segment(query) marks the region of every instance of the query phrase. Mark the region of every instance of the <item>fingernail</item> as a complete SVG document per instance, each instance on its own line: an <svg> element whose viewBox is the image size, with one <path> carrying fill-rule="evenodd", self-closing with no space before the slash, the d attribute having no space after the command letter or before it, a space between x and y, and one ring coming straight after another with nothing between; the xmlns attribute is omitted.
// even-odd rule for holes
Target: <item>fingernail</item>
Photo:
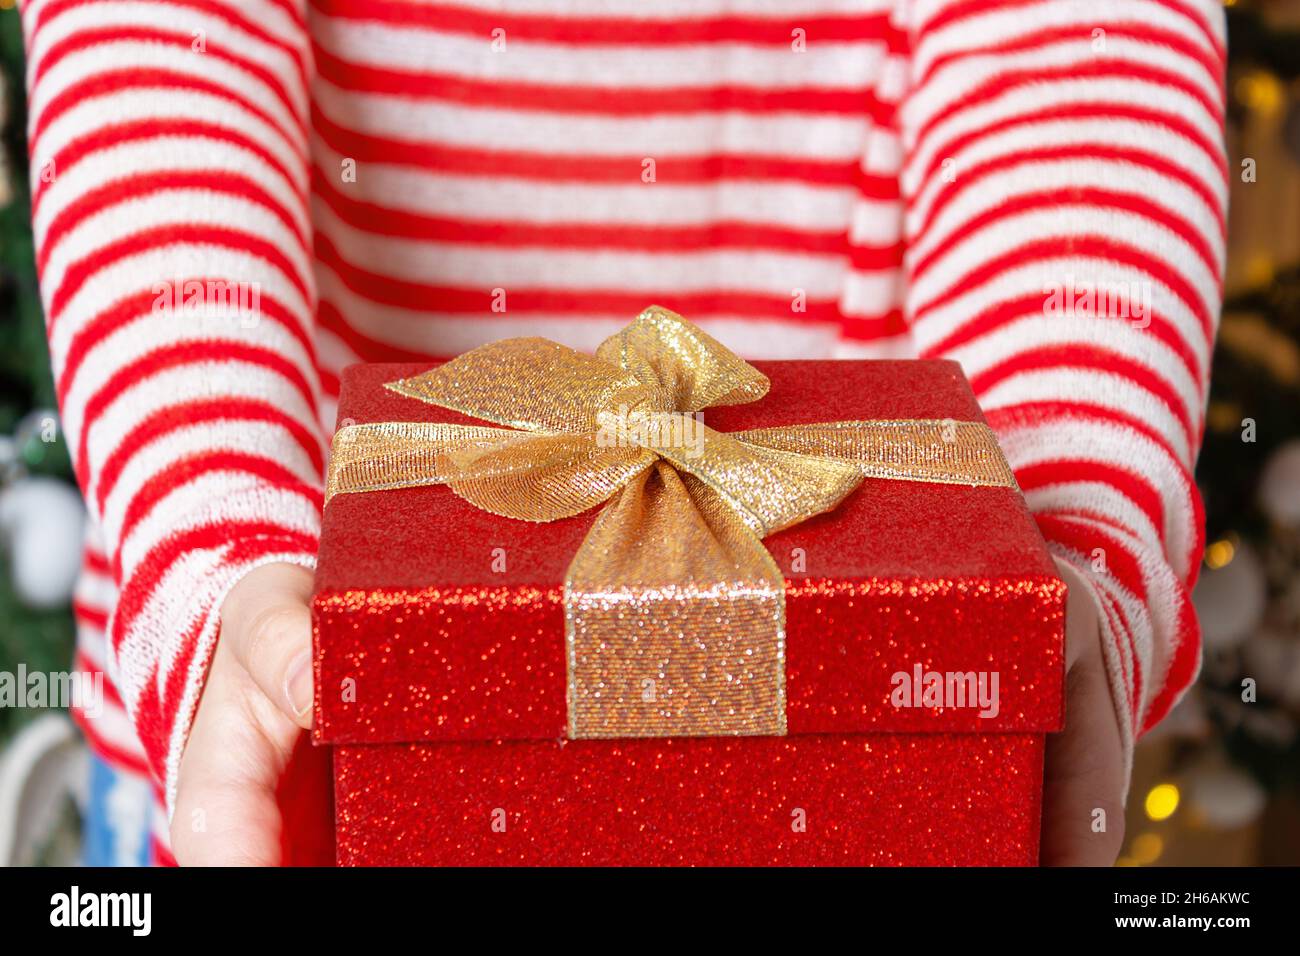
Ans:
<svg viewBox="0 0 1300 956"><path fill-rule="evenodd" d="M285 686L285 696L295 716L300 719L311 709L313 701L312 684L312 655L310 649L301 652L291 663L286 673Z"/></svg>

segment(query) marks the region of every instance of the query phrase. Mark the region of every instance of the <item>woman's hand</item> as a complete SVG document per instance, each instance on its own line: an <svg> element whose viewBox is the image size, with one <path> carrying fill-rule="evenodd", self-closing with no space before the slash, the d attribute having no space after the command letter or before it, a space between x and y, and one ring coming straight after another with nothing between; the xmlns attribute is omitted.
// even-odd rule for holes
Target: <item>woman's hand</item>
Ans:
<svg viewBox="0 0 1300 956"><path fill-rule="evenodd" d="M313 578L311 571L289 564L270 564L249 572L229 593L221 609L221 632L180 766L176 806L170 830L173 853L181 865L279 865L282 823L275 792L303 730L311 726L312 708L311 634L309 604Z"/></svg>
<svg viewBox="0 0 1300 956"><path fill-rule="evenodd" d="M1064 732L1048 736L1046 763L1041 855L1044 866L1110 866L1115 862L1123 842L1126 768L1119 728L1105 668L1096 611L1084 583L1073 569L1061 568L1069 589L1066 632L1067 656L1067 696ZM1104 830L1097 831L1098 810L1104 811Z"/></svg>

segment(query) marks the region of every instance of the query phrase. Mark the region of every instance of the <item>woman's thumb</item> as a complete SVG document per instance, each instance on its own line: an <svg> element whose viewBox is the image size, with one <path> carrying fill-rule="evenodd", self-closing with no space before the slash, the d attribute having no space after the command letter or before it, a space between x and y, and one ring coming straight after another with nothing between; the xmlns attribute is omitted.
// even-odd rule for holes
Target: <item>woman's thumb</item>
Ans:
<svg viewBox="0 0 1300 956"><path fill-rule="evenodd" d="M222 606L222 640L269 700L297 725L305 729L310 728L312 709L311 625L309 605L312 586L312 572L294 565L270 564L251 571L231 590Z"/></svg>

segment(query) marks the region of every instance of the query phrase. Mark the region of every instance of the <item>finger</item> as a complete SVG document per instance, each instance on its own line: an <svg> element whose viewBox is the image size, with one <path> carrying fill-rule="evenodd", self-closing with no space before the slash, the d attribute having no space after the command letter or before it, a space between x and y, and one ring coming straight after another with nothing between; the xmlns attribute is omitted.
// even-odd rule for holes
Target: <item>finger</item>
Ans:
<svg viewBox="0 0 1300 956"><path fill-rule="evenodd" d="M172 849L179 864L190 866L275 866L281 862L281 814L275 797L278 782L301 730L281 713L269 706L242 666L219 643L200 706L182 758L175 808L170 827Z"/></svg>
<svg viewBox="0 0 1300 956"><path fill-rule="evenodd" d="M311 626L309 603L312 585L312 573L296 566L280 564L258 568L243 579L222 605L222 640L269 700L297 725L305 729L311 726L312 691Z"/></svg>
<svg viewBox="0 0 1300 956"><path fill-rule="evenodd" d="M1067 685L1066 724L1064 731L1048 737L1046 757L1041 859L1045 866L1112 866L1121 849L1124 833L1125 758L1105 670L1092 660L1076 666L1069 674Z"/></svg>

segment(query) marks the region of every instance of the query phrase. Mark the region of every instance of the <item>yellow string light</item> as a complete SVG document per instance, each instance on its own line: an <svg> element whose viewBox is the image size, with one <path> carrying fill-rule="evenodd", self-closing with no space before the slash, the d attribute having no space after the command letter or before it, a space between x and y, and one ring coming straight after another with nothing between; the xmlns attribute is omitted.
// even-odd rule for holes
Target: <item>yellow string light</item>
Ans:
<svg viewBox="0 0 1300 956"><path fill-rule="evenodd" d="M1235 544L1231 538L1226 537L1210 544L1206 547L1204 560L1207 567L1213 570L1218 570L1228 565L1233 559L1235 555Z"/></svg>
<svg viewBox="0 0 1300 956"><path fill-rule="evenodd" d="M1175 784L1163 783L1152 788L1147 794L1144 805L1147 816L1154 821L1161 821L1169 818L1177 810L1180 799L1180 792Z"/></svg>
<svg viewBox="0 0 1300 956"><path fill-rule="evenodd" d="M1250 70L1237 79L1234 90L1238 100L1248 108L1261 114L1272 115L1279 112L1285 98L1285 92L1278 77L1264 70Z"/></svg>
<svg viewBox="0 0 1300 956"><path fill-rule="evenodd" d="M1130 849L1130 854L1134 861L1140 865L1148 865L1156 862L1163 853L1164 841L1162 837L1155 833L1148 832L1138 835L1132 842Z"/></svg>

